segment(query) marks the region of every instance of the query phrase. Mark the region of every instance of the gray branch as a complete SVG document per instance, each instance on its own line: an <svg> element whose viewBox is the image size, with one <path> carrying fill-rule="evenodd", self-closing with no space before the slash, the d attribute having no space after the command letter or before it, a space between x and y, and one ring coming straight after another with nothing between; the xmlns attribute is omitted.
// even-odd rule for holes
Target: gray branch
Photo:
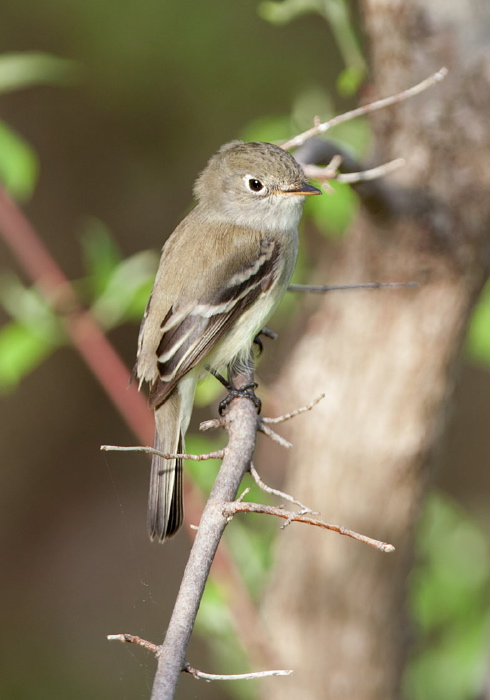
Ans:
<svg viewBox="0 0 490 700"><path fill-rule="evenodd" d="M222 464L203 514L184 574L179 592L163 644L157 649L158 665L151 696L152 700L171 700L174 696L180 675L187 665L186 652L204 589L215 554L228 520L224 512L225 505L234 500L243 477L250 466L255 445L257 426L257 415L253 403L248 400L233 400L224 418L224 425L229 437L229 441ZM231 378L236 387L253 382L253 371L246 372Z"/></svg>

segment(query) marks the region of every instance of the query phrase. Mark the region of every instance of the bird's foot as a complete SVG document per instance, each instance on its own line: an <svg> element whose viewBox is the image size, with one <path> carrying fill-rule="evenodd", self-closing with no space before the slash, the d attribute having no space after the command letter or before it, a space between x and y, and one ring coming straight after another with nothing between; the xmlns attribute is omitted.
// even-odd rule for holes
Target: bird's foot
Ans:
<svg viewBox="0 0 490 700"><path fill-rule="evenodd" d="M255 337L253 341L253 345L257 345L258 349L258 355L260 356L263 351L263 344L262 340L260 336L262 335L271 339L276 339L279 335L265 326Z"/></svg>
<svg viewBox="0 0 490 700"><path fill-rule="evenodd" d="M231 402L236 398L247 398L253 402L259 414L261 410L261 401L255 394L255 390L258 386L258 383L252 382L241 387L237 387L227 380L220 374L214 370L210 370L211 374L227 389L228 395L220 403L218 409L220 415L223 415Z"/></svg>

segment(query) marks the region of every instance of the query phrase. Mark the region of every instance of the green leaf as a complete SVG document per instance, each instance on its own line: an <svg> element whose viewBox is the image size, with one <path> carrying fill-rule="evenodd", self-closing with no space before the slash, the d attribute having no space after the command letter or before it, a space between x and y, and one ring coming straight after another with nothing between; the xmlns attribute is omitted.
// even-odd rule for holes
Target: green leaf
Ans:
<svg viewBox="0 0 490 700"><path fill-rule="evenodd" d="M471 359L490 365L490 282L487 283L473 312L468 331L466 341L466 350Z"/></svg>
<svg viewBox="0 0 490 700"><path fill-rule="evenodd" d="M347 98L355 95L362 83L366 74L366 69L358 65L351 65L342 70L337 79L336 84L337 90L340 95Z"/></svg>
<svg viewBox="0 0 490 700"><path fill-rule="evenodd" d="M264 20L277 25L283 25L288 23L300 16L307 13L316 12L322 13L323 0L283 0L280 2L269 0L264 1L266 2L261 2L258 7L258 13Z"/></svg>
<svg viewBox="0 0 490 700"><path fill-rule="evenodd" d="M59 320L51 309L44 301L36 290L27 288L13 275L7 274L0 277L0 300L5 310L16 320L3 326L0 330L0 386L3 390L13 388L22 378L39 365L43 359L64 342L64 335Z"/></svg>
<svg viewBox="0 0 490 700"><path fill-rule="evenodd" d="M92 312L100 324L106 329L111 328L126 320L140 320L142 316L151 291L158 263L158 255L152 251L143 251L120 262L111 272L105 282L105 288L92 306Z"/></svg>
<svg viewBox="0 0 490 700"><path fill-rule="evenodd" d="M336 141L343 150L351 154L354 158L361 159L370 150L372 142L372 132L368 122L365 118L358 118L342 123L332 128L328 133L328 139L336 144Z"/></svg>
<svg viewBox="0 0 490 700"><path fill-rule="evenodd" d="M101 221L95 217L89 219L82 234L81 242L85 266L87 273L92 294L96 298L100 296L106 289L109 283L111 276L117 267L121 262L122 256L118 247L114 239L106 225Z"/></svg>
<svg viewBox="0 0 490 700"><path fill-rule="evenodd" d="M284 141L291 137L292 129L291 119L287 116L267 116L256 119L246 126L242 131L241 138L245 141L260 141L269 142Z"/></svg>
<svg viewBox="0 0 490 700"><path fill-rule="evenodd" d="M42 52L20 52L0 55L0 94L38 84L71 84L79 74L79 66L73 61L58 57Z"/></svg>
<svg viewBox="0 0 490 700"><path fill-rule="evenodd" d="M224 392L224 388L218 380L211 375L207 375L197 386L195 397L195 404L202 407L208 405L217 399Z"/></svg>
<svg viewBox="0 0 490 700"><path fill-rule="evenodd" d="M314 119L317 115L322 122L332 117L334 113L332 101L330 96L323 86L319 84L310 84L298 93L293 102L291 121L294 126L289 135L309 129L314 125Z"/></svg>
<svg viewBox="0 0 490 700"><path fill-rule="evenodd" d="M353 220L357 213L359 204L357 194L346 184L333 180L328 183L334 189L332 193L326 192L320 197L310 197L305 206L305 214L313 220L322 233L330 236L339 237L345 232Z"/></svg>
<svg viewBox="0 0 490 700"><path fill-rule="evenodd" d="M50 339L41 337L34 329L17 322L11 322L0 328L0 391L6 391L15 388L21 380L44 360L56 346Z"/></svg>
<svg viewBox="0 0 490 700"><path fill-rule="evenodd" d="M191 475L193 480L198 486L201 491L207 496L211 490L221 465L221 460L210 460L199 462L189 461L186 461L186 469ZM190 454L205 454L220 449L223 445L224 437L221 438L211 439L197 433L191 433L186 436L186 452Z"/></svg>
<svg viewBox="0 0 490 700"><path fill-rule="evenodd" d="M37 329L40 335L54 335L59 327L57 317L43 298L35 288L27 288L13 273L7 273L0 276L0 302L11 317L26 325Z"/></svg>
<svg viewBox="0 0 490 700"><path fill-rule="evenodd" d="M31 147L12 129L0 120L0 179L12 197L20 201L25 201L32 195L37 179L39 167L37 156Z"/></svg>

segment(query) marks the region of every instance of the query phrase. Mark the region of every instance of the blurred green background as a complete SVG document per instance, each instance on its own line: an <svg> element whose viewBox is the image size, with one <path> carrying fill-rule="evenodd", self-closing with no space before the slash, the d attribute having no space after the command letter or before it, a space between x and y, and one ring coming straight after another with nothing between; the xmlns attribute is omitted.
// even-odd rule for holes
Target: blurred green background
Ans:
<svg viewBox="0 0 490 700"><path fill-rule="evenodd" d="M190 205L192 183L212 153L224 142L235 137L279 139L307 127L318 112L324 117L350 106L366 67L345 21L343 2L293 2L278 5L241 0L142 1L4 0L0 7L0 177L22 205L49 248L105 328L129 367L134 363L137 329L157 258L156 252ZM134 444L134 439L77 355L67 347L56 318L31 290L16 262L1 244L0 419L2 427L0 484L2 575L1 615L4 629L0 659L0 698L132 698L149 696L154 666L144 650L105 641L107 633L130 632L158 642L171 610L189 546L184 534L161 549L147 542L145 527L147 463L144 457L100 454L99 444ZM421 538L419 565L413 576L412 603L417 654L407 676L407 696L427 700L473 697L488 650L488 513L490 437L485 422L490 410L489 347L490 299L483 299L470 330L470 350L479 363L463 367L453 429L444 448L440 495L431 500ZM246 661L230 643L234 635L218 590L210 588L190 654L191 663L206 670L242 671ZM328 219L336 222L329 240L322 235L323 209L311 210L298 274L305 280L316 252L338 244L338 237L355 214L356 200L348 189L316 206L332 208ZM247 536L234 524L235 545L244 557L253 593L259 593L268 567L267 545L278 526L263 522ZM185 676L179 698L250 696L254 689L199 683ZM359 124L343 135L361 156L370 143L365 124ZM285 342L265 357L260 371L266 382L278 372L277 359L287 351ZM263 462L264 476L280 480L280 459ZM196 465L191 470L209 485L215 467ZM446 685L447 668L460 668L460 680ZM199 409L192 423L209 416L209 408ZM301 10L292 22L286 21L288 8ZM211 636L215 641L210 650L202 641ZM447 546L440 550L441 526ZM355 4L350 17L358 27ZM457 553L476 553L462 561ZM189 449L207 449L202 442Z"/></svg>

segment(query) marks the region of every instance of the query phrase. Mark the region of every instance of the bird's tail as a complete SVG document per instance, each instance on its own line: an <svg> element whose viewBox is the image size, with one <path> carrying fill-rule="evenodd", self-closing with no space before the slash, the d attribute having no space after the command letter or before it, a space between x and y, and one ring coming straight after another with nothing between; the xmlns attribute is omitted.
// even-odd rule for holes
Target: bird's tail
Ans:
<svg viewBox="0 0 490 700"><path fill-rule="evenodd" d="M164 459L156 455L152 455L151 473L147 520L148 532L151 540L156 538L161 542L175 534L182 524L183 520L183 470L182 459ZM174 391L165 402L155 410L155 433L154 448L164 453L174 454L183 452L182 397L178 391Z"/></svg>

